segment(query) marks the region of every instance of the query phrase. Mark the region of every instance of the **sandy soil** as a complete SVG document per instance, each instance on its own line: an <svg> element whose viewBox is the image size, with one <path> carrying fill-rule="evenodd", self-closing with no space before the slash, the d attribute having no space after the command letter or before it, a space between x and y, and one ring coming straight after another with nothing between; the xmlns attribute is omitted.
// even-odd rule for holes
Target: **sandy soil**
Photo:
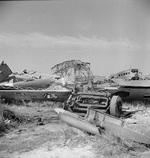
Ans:
<svg viewBox="0 0 150 158"><path fill-rule="evenodd" d="M31 121L25 124L21 124L15 128L11 128L4 136L0 137L0 158L60 158L64 158L68 157L73 158L113 158L120 157L124 158L128 158L143 157L143 158L150 157L150 151L149 147L144 146L144 145L131 142L124 142L113 137L104 135L102 136L95 136L89 135L79 130L69 126L61 122L58 118L56 114L53 110L53 107L57 107L52 103L30 103L26 106L19 106L13 105L9 108L29 117ZM58 103L57 106L62 106Z"/></svg>

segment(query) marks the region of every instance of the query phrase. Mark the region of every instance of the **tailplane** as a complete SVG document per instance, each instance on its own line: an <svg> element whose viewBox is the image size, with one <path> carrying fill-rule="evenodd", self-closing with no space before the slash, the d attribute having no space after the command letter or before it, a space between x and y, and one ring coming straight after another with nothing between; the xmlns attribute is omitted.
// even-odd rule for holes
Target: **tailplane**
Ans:
<svg viewBox="0 0 150 158"><path fill-rule="evenodd" d="M9 75L13 73L12 72L8 65L6 63L5 64L3 60L2 63L0 65L0 82L3 82L8 80L9 79Z"/></svg>

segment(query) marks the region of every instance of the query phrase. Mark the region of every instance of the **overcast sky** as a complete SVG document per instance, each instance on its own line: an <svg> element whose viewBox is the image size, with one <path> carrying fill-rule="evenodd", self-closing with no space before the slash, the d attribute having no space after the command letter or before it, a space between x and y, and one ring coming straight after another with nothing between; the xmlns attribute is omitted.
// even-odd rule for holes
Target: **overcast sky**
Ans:
<svg viewBox="0 0 150 158"><path fill-rule="evenodd" d="M139 68L146 73L150 73L150 5L149 0L73 0L52 0L48 1L22 1L20 2L16 1L0 2L0 56L1 60L5 60L11 67L13 71L21 71L26 68L43 72L50 72L50 68L54 65L65 60L76 59L91 62L91 65L93 73L99 75L103 75L112 73L132 67L136 67Z"/></svg>

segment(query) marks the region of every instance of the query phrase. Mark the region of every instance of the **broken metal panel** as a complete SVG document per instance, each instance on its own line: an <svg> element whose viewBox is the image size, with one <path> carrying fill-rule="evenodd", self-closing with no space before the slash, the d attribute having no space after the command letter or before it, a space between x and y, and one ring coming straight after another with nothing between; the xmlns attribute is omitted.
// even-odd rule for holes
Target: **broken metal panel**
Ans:
<svg viewBox="0 0 150 158"><path fill-rule="evenodd" d="M93 124L92 124L87 121L80 118L75 117L70 115L69 113L69 115L65 113L61 113L60 111L59 115L59 119L68 124L79 129L83 131L85 131L89 133L99 135L99 131L97 127Z"/></svg>
<svg viewBox="0 0 150 158"><path fill-rule="evenodd" d="M55 110L58 114L59 118L64 122L72 126L81 130L89 133L98 135L102 134L106 134L121 138L120 139L133 141L146 144L150 144L150 138L144 130L144 132L140 132L137 127L137 130L131 128L125 125L125 118L123 119L118 118L102 112L101 111L90 108L87 113L84 117L82 117L76 114L63 110Z"/></svg>
<svg viewBox="0 0 150 158"><path fill-rule="evenodd" d="M97 110L92 109L88 109L92 111L88 113L87 117L88 121L92 116L94 122L96 125L97 126L104 129L105 131L105 133L119 137L123 139L131 140L137 142L143 143L146 144L150 144L150 137L145 134L146 133L140 133L137 129L136 131L131 129L124 124L124 120L114 117L105 113L103 113Z"/></svg>

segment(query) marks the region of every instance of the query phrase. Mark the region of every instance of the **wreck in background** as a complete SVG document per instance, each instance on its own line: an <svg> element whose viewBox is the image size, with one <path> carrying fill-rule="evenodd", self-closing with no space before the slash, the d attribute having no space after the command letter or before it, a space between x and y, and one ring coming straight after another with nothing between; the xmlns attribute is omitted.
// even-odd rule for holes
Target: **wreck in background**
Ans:
<svg viewBox="0 0 150 158"><path fill-rule="evenodd" d="M70 60L57 64L51 68L53 74L60 76L63 80L65 85L74 89L78 89L79 91L83 91L83 88L92 89L93 87L93 81L94 77L91 70L90 69L90 63L88 62L83 62L79 60Z"/></svg>
<svg viewBox="0 0 150 158"><path fill-rule="evenodd" d="M110 79L117 79L132 80L138 80L144 78L142 76L142 72L138 69L136 68L132 68L130 69L124 70L117 73L113 74L108 77Z"/></svg>
<svg viewBox="0 0 150 158"><path fill-rule="evenodd" d="M148 100L150 99L150 80L146 80L142 74L142 72L138 70L140 69L135 68L134 69L130 69L119 72L115 74L111 75L108 77L108 81L104 84L100 85L100 87L99 91L101 91L103 89L106 91L110 92L113 95L118 95L124 99L125 100L145 100L145 99Z"/></svg>
<svg viewBox="0 0 150 158"><path fill-rule="evenodd" d="M63 86L62 82L56 77L56 78L53 76L45 79L33 78L33 76L29 76L26 78L24 78L21 74L21 77L17 78L18 76L13 75L12 71L11 70L8 66L8 65L3 62L2 62L0 66L0 73L1 71L0 78L0 96L1 100L6 100L4 101L10 102L15 100L18 101L18 100L25 101L32 101L43 100L60 101L64 102L69 96L70 95L72 91Z"/></svg>
<svg viewBox="0 0 150 158"><path fill-rule="evenodd" d="M120 80L114 80L114 83L109 85L110 86L103 86L104 90L108 91L113 95L118 95L122 97L124 99L141 100L145 99L149 100L150 98L150 80L132 80L128 81Z"/></svg>

